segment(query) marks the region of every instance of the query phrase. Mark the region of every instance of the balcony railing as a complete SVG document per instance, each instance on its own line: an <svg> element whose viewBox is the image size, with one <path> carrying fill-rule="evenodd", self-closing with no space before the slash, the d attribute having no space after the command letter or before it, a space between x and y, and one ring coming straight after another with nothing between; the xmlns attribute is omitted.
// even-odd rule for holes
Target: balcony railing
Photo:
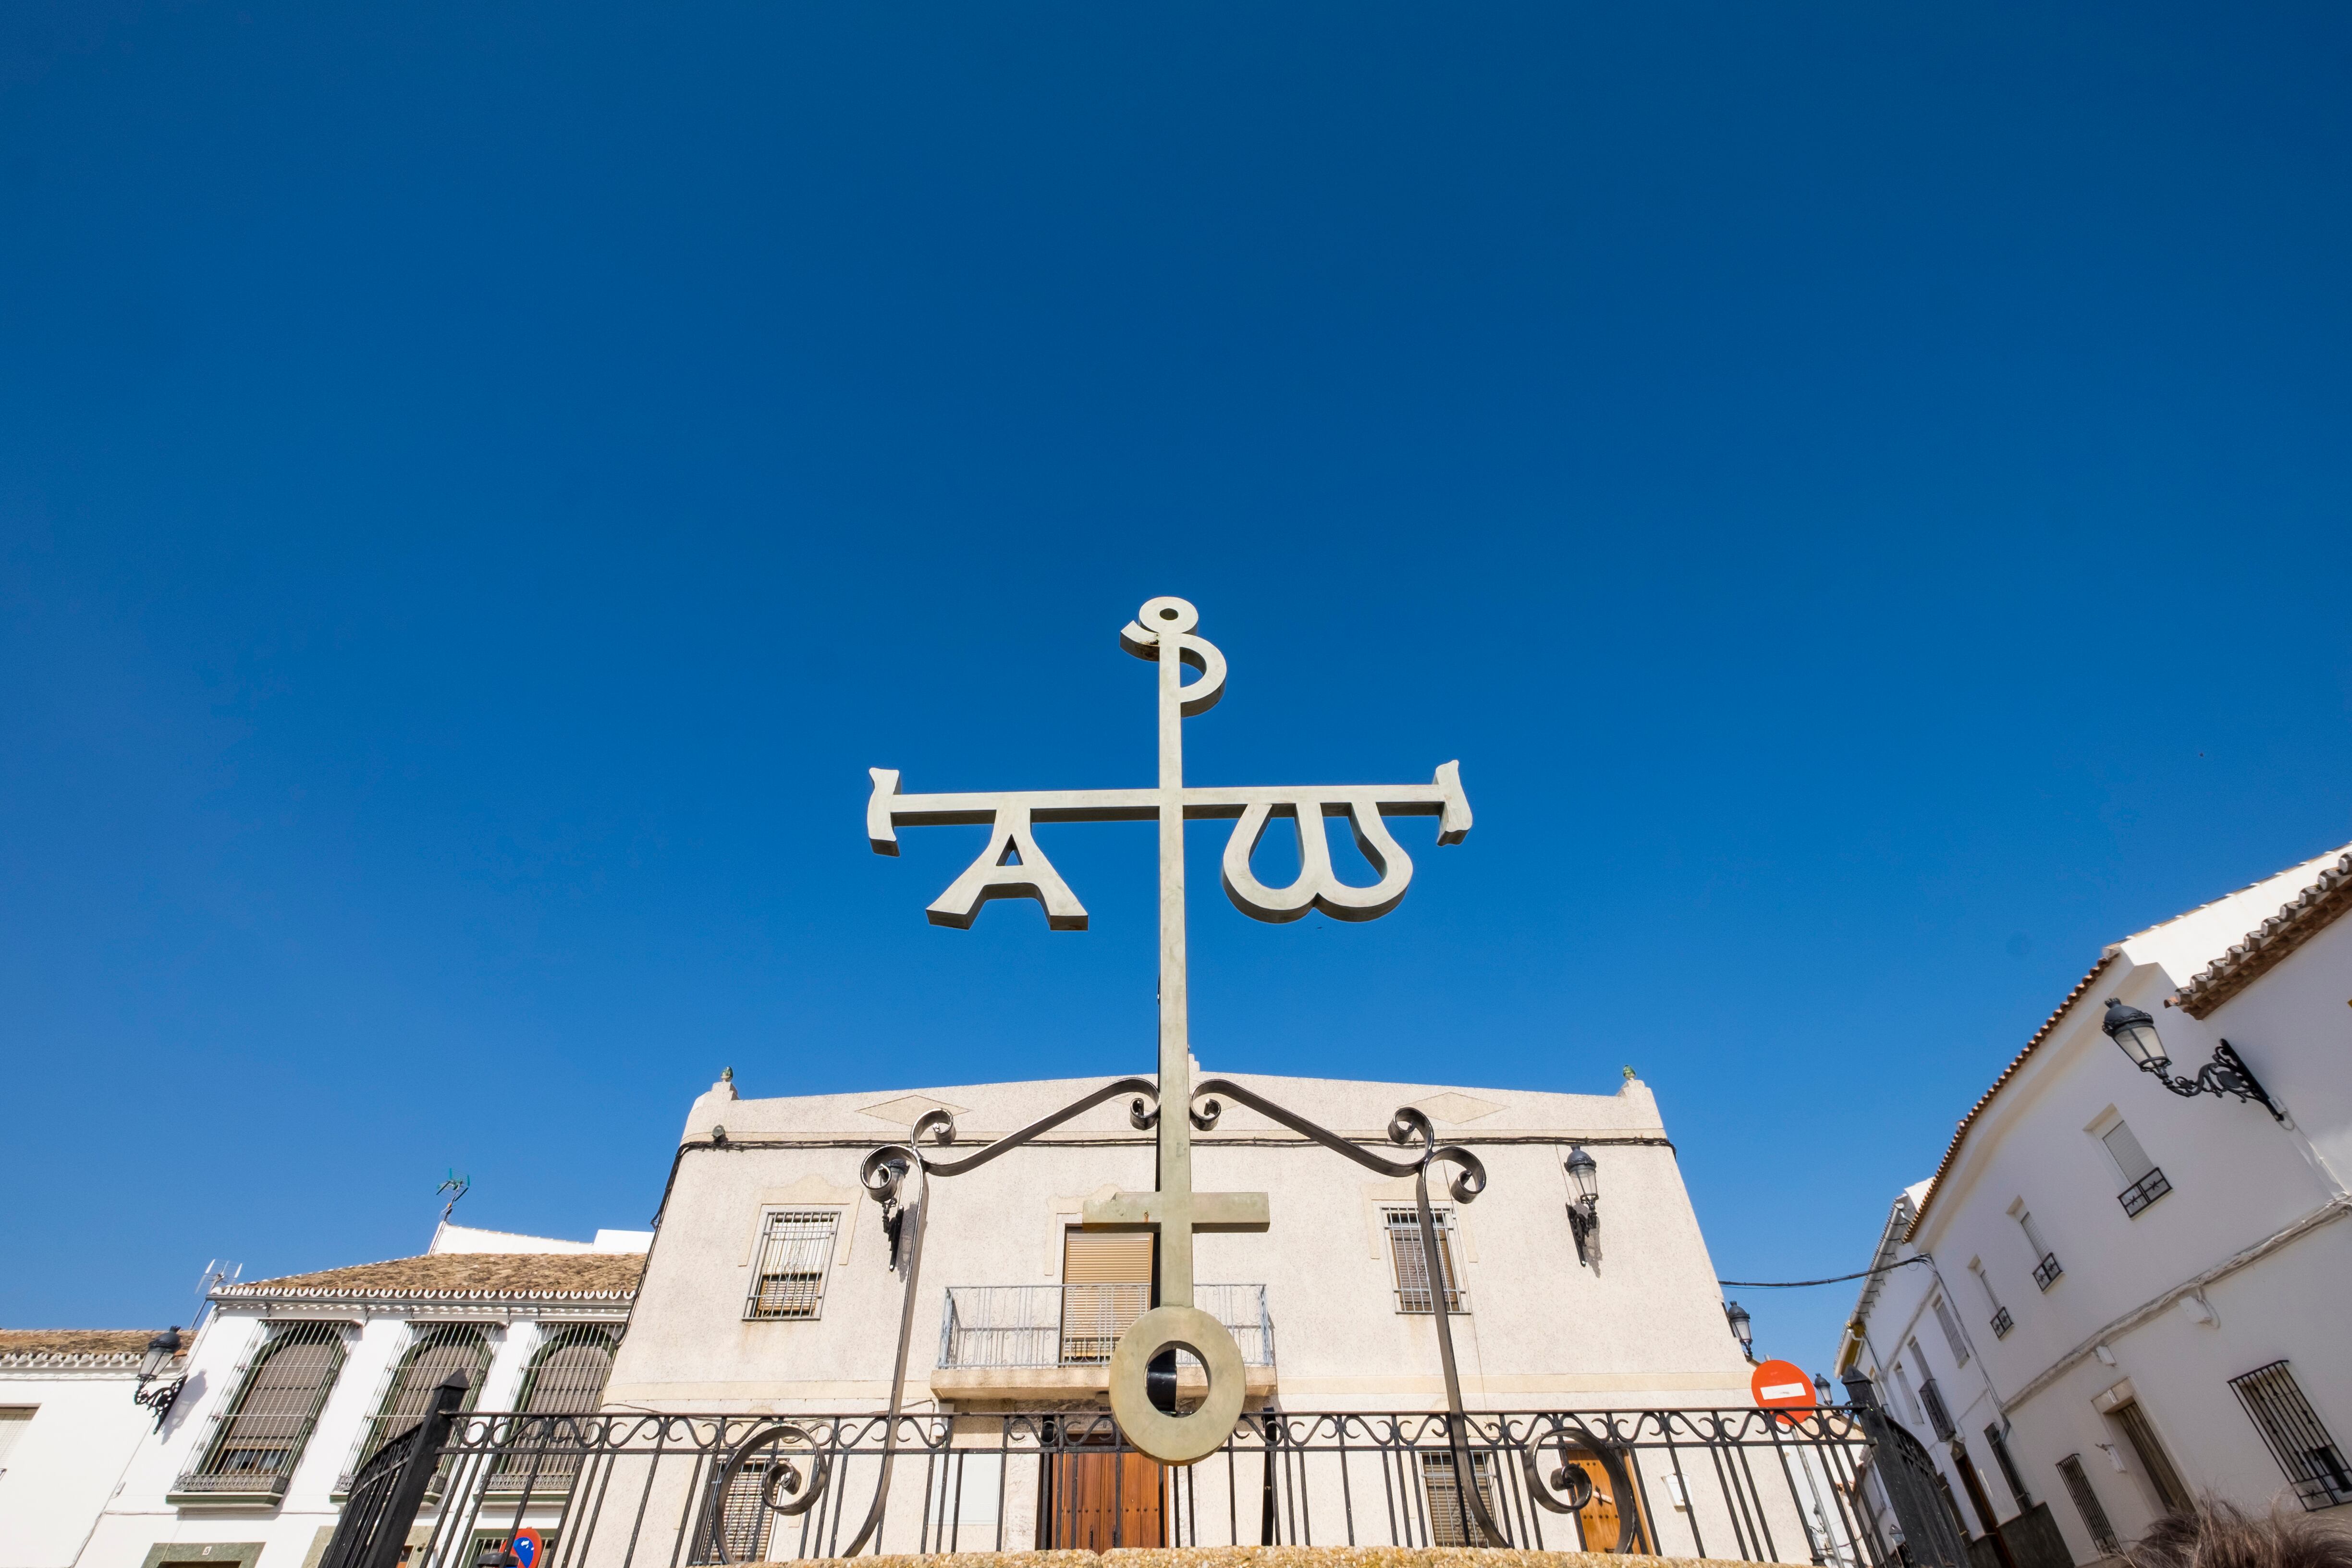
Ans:
<svg viewBox="0 0 2352 1568"><path fill-rule="evenodd" d="M1064 1285L953 1287L948 1289L938 1364L942 1368L1087 1366L1108 1363L1120 1334L1150 1306L1149 1284L1067 1284ZM1214 1317L1234 1334L1245 1365L1271 1367L1275 1360L1274 1336L1263 1284L1196 1285L1195 1306Z"/></svg>
<svg viewBox="0 0 2352 1568"><path fill-rule="evenodd" d="M1778 1412L1748 1409L1473 1411L1457 1426L1444 1412L1245 1412L1217 1457L1164 1469L1136 1453L1108 1411L732 1414L621 1413L551 1416L478 1412L456 1418L436 1455L450 1481L436 1510L352 1508L336 1545L408 1541L407 1568L473 1568L488 1541L505 1541L526 1524L564 1562L622 1568L700 1568L837 1557L869 1517L881 1522L869 1548L879 1554L1279 1545L1419 1549L1472 1539L1463 1500L1479 1495L1507 1545L1533 1552L1610 1552L1850 1568L1966 1568L1959 1551L1929 1552L1927 1530L1915 1520L1901 1558L1886 1543L1896 1515L1874 1510L1884 1474L1939 1510L1926 1455L1876 1448L1857 1413L1830 1407ZM497 1473L538 1478L526 1494L503 1493L487 1483ZM1581 1508L1564 1513L1563 1490L1580 1471ZM1456 1453L1465 1445L1475 1488L1457 1485Z"/></svg>
<svg viewBox="0 0 2352 1568"><path fill-rule="evenodd" d="M2118 1201L2127 1216L2134 1217L2171 1190L2168 1181L2160 1168L2153 1168L2146 1175L2118 1194Z"/></svg>
<svg viewBox="0 0 2352 1568"><path fill-rule="evenodd" d="M291 1478L291 1462L278 1469L249 1468L214 1473L189 1472L179 1476L170 1489L172 1499L194 1501L234 1501L275 1503L285 1496Z"/></svg>
<svg viewBox="0 0 2352 1568"><path fill-rule="evenodd" d="M2054 1254L2044 1254L2033 1270L2033 1278L2039 1289L2046 1292L2064 1270Z"/></svg>

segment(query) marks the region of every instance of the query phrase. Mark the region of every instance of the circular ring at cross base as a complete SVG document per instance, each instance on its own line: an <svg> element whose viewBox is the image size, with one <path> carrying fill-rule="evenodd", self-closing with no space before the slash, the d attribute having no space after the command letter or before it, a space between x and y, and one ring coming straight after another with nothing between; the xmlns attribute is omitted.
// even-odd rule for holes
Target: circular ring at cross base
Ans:
<svg viewBox="0 0 2352 1568"><path fill-rule="evenodd" d="M1192 1307L1161 1306L1143 1313L1120 1337L1109 1363L1109 1401L1119 1427L1138 1450L1164 1464L1189 1465L1219 1449L1230 1436L1243 1408L1245 1379L1240 1352L1230 1332L1210 1314ZM1152 1359L1171 1349L1189 1351L1200 1361L1208 1379L1207 1395L1201 1406L1188 1415L1172 1415L1153 1406L1149 1396L1149 1369Z"/></svg>

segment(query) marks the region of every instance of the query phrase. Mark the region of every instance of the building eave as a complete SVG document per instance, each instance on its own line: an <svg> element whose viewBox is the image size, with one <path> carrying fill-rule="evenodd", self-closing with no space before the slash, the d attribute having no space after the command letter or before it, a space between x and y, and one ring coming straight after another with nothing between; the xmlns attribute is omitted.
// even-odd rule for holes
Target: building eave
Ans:
<svg viewBox="0 0 2352 1568"><path fill-rule="evenodd" d="M2042 1047L2075 1005L2119 957L2120 948L2111 948L2092 966L1958 1123L1956 1131L1931 1180L1927 1191L1903 1237L1906 1242L1916 1238L1972 1129L2002 1089L2021 1071L2027 1059Z"/></svg>
<svg viewBox="0 0 2352 1568"><path fill-rule="evenodd" d="M2179 987L2168 1003L2201 1020L2294 952L2299 947L2352 909L2352 850L2347 850L2307 888Z"/></svg>

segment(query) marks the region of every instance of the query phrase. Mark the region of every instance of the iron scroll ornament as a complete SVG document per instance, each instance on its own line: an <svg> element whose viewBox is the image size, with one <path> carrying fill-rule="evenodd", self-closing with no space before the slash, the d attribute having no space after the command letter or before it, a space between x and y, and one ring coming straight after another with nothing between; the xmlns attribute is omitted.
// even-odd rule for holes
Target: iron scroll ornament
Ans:
<svg viewBox="0 0 2352 1568"><path fill-rule="evenodd" d="M927 1112L914 1123L908 1142L876 1147L860 1165L860 1184L882 1208L892 1240L887 1262L905 1274L900 1321L878 1484L864 1522L841 1556L856 1556L877 1534L886 1508L898 1438L932 1177L950 1177L979 1168L1108 1100L1132 1095L1128 1120L1137 1131L1152 1131L1162 1112L1156 1086L1150 1079L1126 1078L1111 1081L1050 1114L958 1160L925 1154L925 1141L945 1148L956 1138L953 1116L941 1109ZM1194 1129L1214 1128L1227 1100L1241 1104L1381 1175L1415 1177L1416 1213L1433 1303L1447 1401L1446 1435L1457 1478L1473 1476L1467 1429L1444 1296L1450 1274L1439 1246L1427 1190L1429 1167L1442 1161L1457 1167L1446 1188L1454 1200L1468 1205L1488 1181L1483 1163L1466 1148L1438 1144L1426 1113L1408 1105L1392 1113L1387 1131L1391 1142L1418 1151L1411 1159L1391 1160L1361 1146L1228 1079L1209 1079L1197 1086L1186 1116ZM1187 1342L1210 1375L1212 1403L1178 1422L1224 1415L1221 1443L1239 1415L1239 1354L1223 1327L1209 1318L1199 1346ZM730 1562L719 1523L728 1492L758 1452L801 1431L788 1423L758 1429L732 1453L714 1485L711 1547L718 1561ZM808 1510L835 1478L820 1461L803 1485L788 1463L772 1468L761 1486L761 1503L782 1516ZM1124 1426L1137 1405L1164 1415L1150 1397L1149 1363L1158 1352L1130 1353L1125 1333L1112 1364L1112 1404ZM1456 1486L1465 1539L1497 1546L1510 1543L1475 1483ZM1592 1443L1622 1496L1622 1484L1605 1447ZM1546 1508L1566 1512L1544 1487L1534 1492ZM920 1192L911 1199L904 1196L908 1179L919 1173ZM1521 1460L1534 1475L1532 1453L1522 1449ZM793 1495L780 1504L775 1495L780 1487Z"/></svg>

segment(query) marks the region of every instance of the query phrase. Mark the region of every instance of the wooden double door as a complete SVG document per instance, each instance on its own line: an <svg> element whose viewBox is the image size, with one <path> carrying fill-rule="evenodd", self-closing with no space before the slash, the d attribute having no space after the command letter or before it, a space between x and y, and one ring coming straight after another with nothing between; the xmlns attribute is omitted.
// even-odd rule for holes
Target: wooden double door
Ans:
<svg viewBox="0 0 2352 1568"><path fill-rule="evenodd" d="M1098 1453L1077 1448L1050 1456L1043 1468L1045 1492L1039 1515L1046 1526L1045 1548L1106 1551L1118 1547L1165 1547L1167 1468L1139 1453L1106 1448Z"/></svg>

